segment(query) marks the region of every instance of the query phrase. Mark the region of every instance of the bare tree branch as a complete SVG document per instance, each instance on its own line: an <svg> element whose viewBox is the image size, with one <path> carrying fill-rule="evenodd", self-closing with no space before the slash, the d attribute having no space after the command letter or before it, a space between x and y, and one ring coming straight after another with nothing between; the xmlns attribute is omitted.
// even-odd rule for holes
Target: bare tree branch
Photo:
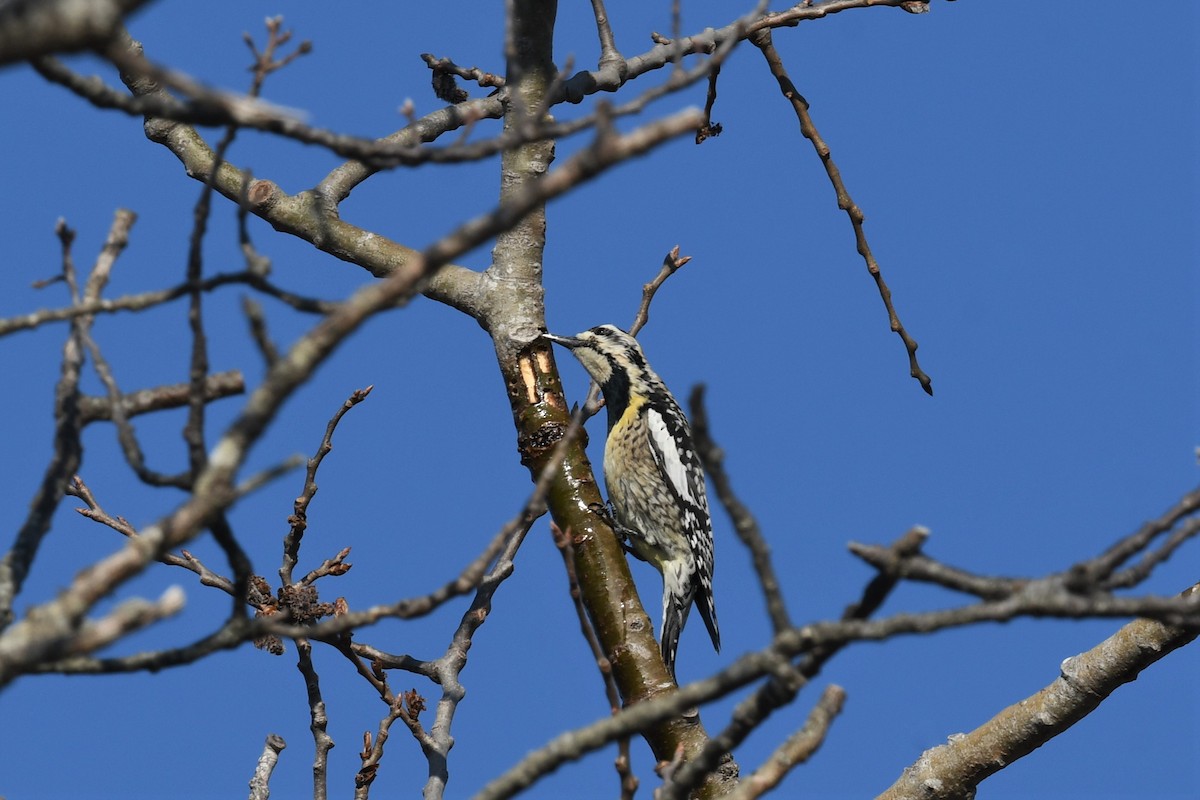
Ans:
<svg viewBox="0 0 1200 800"><path fill-rule="evenodd" d="M664 258L662 267L656 277L643 286L641 303L628 332L635 337L649 321L649 312L651 303L658 290L668 278L692 260L692 256L680 256L680 245L676 245Z"/></svg>
<svg viewBox="0 0 1200 800"><path fill-rule="evenodd" d="M292 584L292 572L298 561L299 550L304 533L307 528L307 509L317 492L316 473L325 457L333 448L332 440L333 434L342 418L349 410L366 399L373 389L373 385L353 392L328 422L323 439L315 455L308 460L304 486L302 492L295 500L292 514L289 518L289 532L284 540L283 560L279 573L282 583L286 585Z"/></svg>
<svg viewBox="0 0 1200 800"><path fill-rule="evenodd" d="M181 407L188 402L189 384L170 384L120 395L116 404L108 397L84 395L79 398L81 424L85 426L93 422L112 420L114 405L119 405L121 413L126 419L157 411ZM244 379L239 369L209 375L204 382L203 396L206 402L242 394L245 390Z"/></svg>
<svg viewBox="0 0 1200 800"><path fill-rule="evenodd" d="M116 608L100 619L83 623L66 651L67 656L77 653L88 653L102 648L132 633L178 613L184 607L184 594L181 588L173 586L165 591L157 601L148 601L141 598L134 598L121 602Z"/></svg>
<svg viewBox="0 0 1200 800"><path fill-rule="evenodd" d="M752 36L752 41L762 52L773 75L778 81L782 93L790 102L799 120L802 134L812 143L836 192L838 207L846 212L852 224L859 254L863 257L869 272L875 282L888 314L891 329L900 336L908 354L911 374L928 394L932 395L932 379L921 369L916 356L918 345L901 323L892 301L891 294L868 244L863 224L866 217L850 196L839 171L830 154L830 150L817 131L808 112L808 104L793 85L773 44L770 28L762 28Z"/></svg>
<svg viewBox="0 0 1200 800"><path fill-rule="evenodd" d="M974 796L980 782L1062 733L1099 706L1117 688L1136 679L1143 670L1200 635L1200 628L1170 626L1141 618L1122 627L1117 633L1092 649L1062 662L1060 676L1043 690L1011 706L974 731L953 737L949 742L925 752L888 790L879 796L883 800L958 798ZM1200 596L1200 584L1184 591L1184 597Z"/></svg>
<svg viewBox="0 0 1200 800"><path fill-rule="evenodd" d="M570 593L584 638L587 642L598 667L604 684L606 698L613 713L617 713L621 707L620 693L612 674L612 666L605 653L588 618L586 609L582 603L580 590L574 566L574 557L571 536L552 522L551 531L562 556L567 574ZM631 800L640 783L631 770L630 737L623 737L618 740L618 755L615 763L622 800Z"/></svg>
<svg viewBox="0 0 1200 800"><path fill-rule="evenodd" d="M502 76L486 72L477 67L465 68L458 65L446 58L438 58L430 53L424 53L420 56L434 74L445 73L466 79L486 88L500 88L505 86L505 80ZM464 102L465 98L453 102Z"/></svg>
<svg viewBox="0 0 1200 800"><path fill-rule="evenodd" d="M704 113L704 122L701 127L697 129L695 137L696 144L700 144L710 138L714 138L720 135L723 129L721 124L712 122L712 110L715 104L717 96L717 85L720 72L720 64L714 66L709 77Z"/></svg>
<svg viewBox="0 0 1200 800"><path fill-rule="evenodd" d="M733 522L735 531L751 554L753 565L765 598L768 615L776 634L792 626L772 562L770 551L753 514L735 495L723 464L724 454L711 437L704 397L705 386L697 385L691 392L689 403L694 444L719 500Z"/></svg>
<svg viewBox="0 0 1200 800"><path fill-rule="evenodd" d="M598 63L598 70L602 72L608 69L615 69L618 73L617 78L622 81L625 77L620 74L625 65L624 60L617 49L612 29L603 0L592 0L593 11L601 50L601 54Z"/></svg>
<svg viewBox="0 0 1200 800"><path fill-rule="evenodd" d="M80 316L114 313L120 311L139 311L169 302L189 294L193 288L188 282L168 289L127 296L110 300L101 298L58 309L43 309L16 317L0 320L0 337L19 331L31 329L52 322L70 320ZM278 299L298 311L316 314L327 314L337 307L337 303L293 294L273 285L260 275L247 272L217 274L204 280L200 283L200 290L208 292L229 284L245 284L264 294Z"/></svg>
<svg viewBox="0 0 1200 800"><path fill-rule="evenodd" d="M663 787L661 800L684 798L705 773L715 769L758 727L778 709L793 702L798 693L846 643L832 643L806 649L806 656L797 667L789 663L779 663L768 674L768 681L737 706L728 725L708 742L696 757L676 771L671 782ZM867 585L860 601L847 607L842 617L843 622L865 620L877 610L900 580L894 574L882 572ZM925 540L924 529L914 529L892 544L890 549L899 554L914 554ZM778 630L776 637L785 635L789 630Z"/></svg>
<svg viewBox="0 0 1200 800"><path fill-rule="evenodd" d="M1104 581L1113 588L1129 586L1138 581L1130 580L1145 569L1129 570L1114 575L1117 569L1131 558L1148 547L1154 539L1175 527L1180 520L1200 512L1200 487L1183 497L1158 519L1147 522L1137 531L1116 543L1103 554L1090 562L1073 567L1074 579L1085 585L1099 581ZM1148 565L1152 568L1159 561L1155 560Z"/></svg>
<svg viewBox="0 0 1200 800"><path fill-rule="evenodd" d="M116 381L111 369L98 344L88 330L83 333L84 344L92 358L93 367L107 391L107 406L117 430L118 440L127 463L141 481L152 486L170 486L185 489L191 484L191 476L189 472L170 474L153 470L146 465L145 457L132 426L123 414L124 408L121 399L123 395ZM185 392L184 401L181 405L190 406L193 401L193 385L189 383Z"/></svg>
<svg viewBox="0 0 1200 800"><path fill-rule="evenodd" d="M651 744L664 782L655 799L722 796L761 797L818 748L845 700L841 688L829 687L804 725L738 787L735 749L779 708L791 703L843 646L1021 617L1140 617L1103 645L1064 664L1061 680L964 738L926 753L892 788L972 792L985 777L1090 713L1115 687L1200 632L1200 587L1177 599L1116 592L1139 584L1200 531L1200 489L1099 556L1043 577L985 576L921 553L928 531L916 527L888 547L852 543L851 551L878 572L841 618L795 627L757 522L733 493L720 449L710 438L701 387L693 393L693 426L706 468L754 563L775 635L770 645L691 685L673 686L620 550L598 509L600 496L578 432L594 401L569 416L552 354L542 340L546 204L608 169L686 133L701 139L721 132L711 120L721 66L736 44L748 38L760 49L820 157L917 380L933 392L866 240L862 218L771 41L771 30L853 9L884 6L924 13L925 0L826 0L767 13L765 3L726 26L684 37L681 2L671 3L671 38L653 34L654 48L628 59L619 52L603 0L591 0L601 55L595 71L553 60L554 2L508 0L504 77L426 54L438 96L452 104L418 118L410 101L402 110L409 125L378 140L305 125L291 112L258 100L265 77L309 51L308 42L284 55L292 34L271 17L263 47L246 38L254 58L252 87L244 94L220 90L146 57L120 26L121 12L93 31L34 47L94 47L120 69L131 96L35 50L37 70L96 105L145 116L146 136L167 148L204 187L196 207L185 282L173 288L110 300L99 297L133 219L117 224L82 290L75 274L69 229L61 225L62 274L38 285L68 288L69 305L0 321L0 336L61 320L71 324L56 394L54 451L29 515L0 568L0 687L29 672L72 674L153 670L189 663L248 641L276 653L292 638L305 684L315 751L313 797L327 797L331 728L311 648L319 641L341 653L387 708L364 738L354 796L368 798L396 719L403 722L425 758L424 793L429 800L444 798L468 654L532 524L550 508L585 641L600 669L612 715L554 739L482 789L481 798L513 797L565 763L615 740L621 797L633 798L638 781L630 764L630 738L638 733ZM287 469L287 463L241 478L250 451L288 400L353 332L381 311L406 306L419 292L472 316L491 338L516 423L518 451L535 485L525 505L455 577L426 594L352 611L344 598L321 602L318 581L350 570L348 545L295 579L317 472L341 416L371 389L355 393L330 422L292 509L276 590L252 569L226 514L235 500ZM418 250L341 220L341 204L356 186L384 168L476 160L500 156L500 204ZM283 354L271 340L263 312L248 298L244 310L268 374L209 448L208 402L242 390L240 373L210 374L203 294L236 282L321 318ZM188 384L123 393L90 329L96 314L148 308L187 295L192 339ZM233 598L232 614L199 640L168 649L100 659L91 654L178 610L183 592L174 588L157 601L118 598L103 615L96 608L153 561L187 569ZM105 511L75 472L82 462L81 429L98 419L112 420L135 474L186 489L190 496L156 524L139 529ZM16 599L63 493L83 500L79 513L127 537L119 552L90 565L51 600L24 602L25 618L14 620ZM299 297L265 280L272 266L249 241L250 214L380 278L342 302ZM240 127L316 144L349 159L312 188L292 194L225 160ZM423 617L458 596L468 597L439 656L425 660L363 642L367 628L380 620ZM166 477L148 470L128 419L140 413L187 405L188 472ZM203 277L201 254L214 190L236 203L244 272ZM958 607L872 618L902 580L933 583L967 596ZM616 121L705 78L709 89L704 112L689 111L616 125ZM594 98L590 108L551 118L555 106L618 90L659 69L660 83L615 106ZM229 559L233 578L217 574L182 546L209 529ZM656 290L689 259L675 247L644 291L631 333L645 326ZM739 692L733 715L711 739L700 722L700 705ZM251 798L263 797L284 741L269 736L251 783ZM435 682L427 716L424 696L388 684L393 668ZM552 170L556 140L588 130L594 139ZM492 264L480 272L450 263L493 238ZM107 395L87 398L79 390L87 352ZM28 0L0 0L0 63L10 9L28 6ZM213 147L192 125L230 126ZM471 101L454 78L497 90ZM40 14L67 11L74 0L48 0ZM109 499L136 520L128 500Z"/></svg>
<svg viewBox="0 0 1200 800"><path fill-rule="evenodd" d="M55 427L53 455L27 517L18 532L13 547L0 561L0 631L4 631L13 621L13 604L23 585L43 539L49 529L52 515L82 460L80 396L79 385L84 359L85 340L92 324L92 316L80 315L72 320L71 331L64 346L60 378L55 393ZM115 216L104 246L94 266L83 296L78 294L71 251L74 234L61 219L56 229L63 247L63 275L70 289L73 303L97 300L134 220L131 214L119 211Z"/></svg>
<svg viewBox="0 0 1200 800"><path fill-rule="evenodd" d="M327 731L328 719L324 700L321 693L319 677L312 662L311 653L311 644L305 639L298 639L296 643L299 656L298 668L304 678L307 694L310 713L310 730L314 739L313 788L313 800L326 800L328 787L328 751L334 747L334 741Z"/></svg>
<svg viewBox="0 0 1200 800"><path fill-rule="evenodd" d="M52 52L83 50L106 41L120 25L124 18L146 4L148 0L8 0L0 4L0 65L14 63Z"/></svg>
<svg viewBox="0 0 1200 800"><path fill-rule="evenodd" d="M830 685L823 693L806 720L802 728L782 743L759 769L744 778L731 796L731 800L754 800L775 788L795 766L806 762L822 744L834 720L841 712L845 699L845 692L840 686Z"/></svg>
<svg viewBox="0 0 1200 800"><path fill-rule="evenodd" d="M276 734L271 734L266 737L264 748L258 760L254 774L250 781L250 789L249 800L268 800L270 794L269 789L269 782L281 752L285 749L286 743L282 737Z"/></svg>
<svg viewBox="0 0 1200 800"><path fill-rule="evenodd" d="M71 484L66 490L66 494L81 499L87 508L76 509L81 515L106 526L130 538L136 538L138 534L135 528L122 517L114 517L105 512L91 491L79 476L75 476ZM207 568L201 561L190 554L186 549L179 555L164 553L157 559L162 563L187 569L200 577L201 584L219 589L235 597L235 592L233 582Z"/></svg>
<svg viewBox="0 0 1200 800"><path fill-rule="evenodd" d="M392 702L388 714L381 722L373 742L369 733L364 733L364 746L360 756L362 764L355 778L355 800L368 800L370 788L375 778L383 756L384 746L388 738L391 726L398 719L403 719L410 724L410 729L415 725L419 726L417 719L424 708L424 700L413 690L395 697Z"/></svg>
<svg viewBox="0 0 1200 800"><path fill-rule="evenodd" d="M876 620L859 619L856 615L870 612L882 598L869 586L862 601L850 607L842 620L816 623L782 632L768 649L743 656L714 675L628 707L612 717L563 734L533 752L485 787L477 796L477 800L496 800L513 796L563 764L630 733L644 730L654 723L734 691L762 677L788 668L790 658L806 655L798 669L806 678L816 674L829 657L850 642L878 640L1024 616L1074 618L1089 616L1135 617L1152 615L1184 630L1191 639L1200 623L1200 593L1174 598L1144 597L1080 596L1063 588L1061 579L1053 577L1029 582L1021 591L1004 600L916 614L902 613ZM900 549L910 546L908 535L893 545ZM769 710L770 705L763 703L754 713ZM744 734L746 723L733 723ZM710 752L719 752L720 744L715 744ZM764 695L755 702L768 700Z"/></svg>

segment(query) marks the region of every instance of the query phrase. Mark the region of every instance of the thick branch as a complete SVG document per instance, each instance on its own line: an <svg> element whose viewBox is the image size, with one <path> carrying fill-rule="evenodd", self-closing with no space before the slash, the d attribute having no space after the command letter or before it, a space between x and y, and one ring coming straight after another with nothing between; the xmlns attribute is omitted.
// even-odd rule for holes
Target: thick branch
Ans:
<svg viewBox="0 0 1200 800"><path fill-rule="evenodd" d="M0 64L9 64L36 57L45 53L81 50L101 43L110 37L124 18L149 0L10 0L0 4Z"/></svg>
<svg viewBox="0 0 1200 800"><path fill-rule="evenodd" d="M269 789L269 782L281 752L286 748L286 742L282 737L276 734L269 734L266 738L263 751L259 758L253 776L250 781L250 789L249 800L268 800L270 794Z"/></svg>
<svg viewBox="0 0 1200 800"><path fill-rule="evenodd" d="M255 181L247 187L244 173L228 162L218 163L213 151L193 127L165 119L147 118L145 128L147 137L167 147L185 166L189 175L211 184L218 193L235 202L245 201L250 211L281 231L304 239L325 252L365 268L379 278L413 270L424 271L417 251L343 221L335 214L330 214L320 194L311 191L289 196L273 182L263 180ZM435 277L430 269L427 285L421 288L427 295L474 315L477 311L474 306L481 289L481 275L462 267L442 263ZM122 78L135 96L170 97L162 87L140 75L122 73ZM118 59L122 53L132 52L140 56L141 46L126 36L109 49Z"/></svg>
<svg viewBox="0 0 1200 800"><path fill-rule="evenodd" d="M898 781L880 796L880 800L931 800L972 797L983 780L1062 733L1099 706L1117 688L1136 679L1142 671L1171 652L1193 641L1200 632L1200 628L1170 626L1141 618L1126 625L1103 643L1062 663L1060 676L1043 690L1011 706L975 730L925 752L918 761L906 769ZM1183 596L1200 597L1200 584L1186 591Z"/></svg>

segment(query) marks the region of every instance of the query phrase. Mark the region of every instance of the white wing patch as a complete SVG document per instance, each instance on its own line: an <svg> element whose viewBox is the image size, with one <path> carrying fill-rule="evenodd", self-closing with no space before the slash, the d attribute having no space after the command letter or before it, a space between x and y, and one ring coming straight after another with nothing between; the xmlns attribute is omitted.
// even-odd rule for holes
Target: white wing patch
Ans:
<svg viewBox="0 0 1200 800"><path fill-rule="evenodd" d="M646 413L652 451L660 462L660 467L679 497L693 506L701 505L697 498L687 469L680 454L679 445L660 413L653 408L649 408Z"/></svg>

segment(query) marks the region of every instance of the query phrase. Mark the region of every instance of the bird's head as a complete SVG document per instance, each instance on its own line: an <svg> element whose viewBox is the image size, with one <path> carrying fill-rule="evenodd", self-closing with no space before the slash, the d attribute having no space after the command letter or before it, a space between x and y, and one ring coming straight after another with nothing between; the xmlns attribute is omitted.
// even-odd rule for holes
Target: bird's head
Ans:
<svg viewBox="0 0 1200 800"><path fill-rule="evenodd" d="M646 361L639 345L634 337L614 325L604 324L584 331L573 337L562 336L548 333L542 334L544 338L569 349L599 385L603 388L617 376L626 375L643 375L647 370Z"/></svg>

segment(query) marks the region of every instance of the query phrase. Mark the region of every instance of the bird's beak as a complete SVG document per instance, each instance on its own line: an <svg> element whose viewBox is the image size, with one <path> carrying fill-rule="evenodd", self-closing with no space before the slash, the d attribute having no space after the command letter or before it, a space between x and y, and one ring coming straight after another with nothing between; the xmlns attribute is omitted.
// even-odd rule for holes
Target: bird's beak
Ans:
<svg viewBox="0 0 1200 800"><path fill-rule="evenodd" d="M556 343L569 349L573 349L583 344L582 340L572 337L567 337L556 335L549 333L543 333L542 338L552 342Z"/></svg>

